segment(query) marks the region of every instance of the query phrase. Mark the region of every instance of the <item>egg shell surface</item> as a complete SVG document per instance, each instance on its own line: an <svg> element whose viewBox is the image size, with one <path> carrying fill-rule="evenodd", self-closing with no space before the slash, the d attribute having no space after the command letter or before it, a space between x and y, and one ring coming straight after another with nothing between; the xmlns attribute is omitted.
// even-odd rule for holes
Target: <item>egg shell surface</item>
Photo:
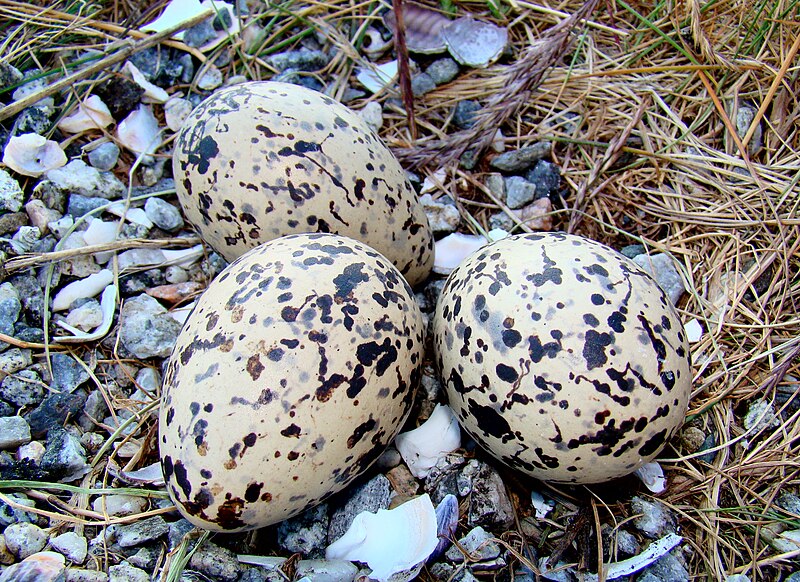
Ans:
<svg viewBox="0 0 800 582"><path fill-rule="evenodd" d="M655 457L683 422L691 389L691 364L687 341L679 316L660 287L632 261L600 243L564 233L532 233L508 237L484 247L463 261L447 279L434 315L433 336L436 363L452 407L464 429L486 450L508 465L541 480L562 483L593 483L606 481L628 474Z"/></svg>
<svg viewBox="0 0 800 582"><path fill-rule="evenodd" d="M213 531L249 530L279 522L317 504L338 491L372 464L396 435L409 412L421 376L424 324L410 287L390 261L372 249L348 238L330 234L304 234L282 237L251 250L230 265L209 285L182 329L166 369L159 423L160 456L169 494L182 514L193 524Z"/></svg>
<svg viewBox="0 0 800 582"><path fill-rule="evenodd" d="M197 228L202 238L230 262L251 248L283 235L305 232L329 232L344 235L368 244L393 262L413 286L427 278L433 264L433 239L424 208L420 205L402 167L382 141L357 114L335 100L310 89L280 82L251 82L234 85L215 92L192 111L177 136L173 156L173 169L178 198L188 220Z"/></svg>

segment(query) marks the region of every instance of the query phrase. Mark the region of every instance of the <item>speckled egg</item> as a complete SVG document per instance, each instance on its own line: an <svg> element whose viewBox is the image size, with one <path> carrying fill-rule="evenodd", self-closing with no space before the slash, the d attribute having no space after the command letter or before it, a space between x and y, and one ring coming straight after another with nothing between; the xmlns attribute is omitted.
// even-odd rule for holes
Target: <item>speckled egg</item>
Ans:
<svg viewBox="0 0 800 582"><path fill-rule="evenodd" d="M424 329L422 316L407 282L387 259L364 244L334 234L303 234L283 237L255 248L231 264L210 284L183 327L167 367L159 423L159 441L162 466L169 494L182 514L194 524L210 530L229 531L253 529L281 521L319 503L348 484L375 461L405 421L420 380Z"/></svg>
<svg viewBox="0 0 800 582"><path fill-rule="evenodd" d="M294 85L276 82L251 82L230 86L214 93L192 112L177 135L173 157L173 168L178 198L188 220L195 225L203 239L230 262L253 247L283 235L305 232L337 233L364 242L389 258L413 286L427 278L433 263L433 239L427 218L399 163L382 141L357 114L338 102L318 92Z"/></svg>
<svg viewBox="0 0 800 582"><path fill-rule="evenodd" d="M690 353L679 316L660 287L634 263L601 243L562 233L534 233L508 237L476 251L456 268L446 282L433 319L435 359L451 403L464 429L486 450L508 465L545 481L564 483L598 483L626 475L653 458L683 422L691 387Z"/></svg>

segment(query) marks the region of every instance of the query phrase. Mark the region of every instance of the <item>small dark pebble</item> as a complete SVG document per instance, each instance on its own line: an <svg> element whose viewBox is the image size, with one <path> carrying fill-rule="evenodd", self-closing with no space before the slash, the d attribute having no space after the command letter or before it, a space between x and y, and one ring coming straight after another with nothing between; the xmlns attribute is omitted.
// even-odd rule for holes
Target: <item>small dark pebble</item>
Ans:
<svg viewBox="0 0 800 582"><path fill-rule="evenodd" d="M28 133L36 133L42 135L46 134L52 128L52 116L55 111L52 107L32 106L23 110L16 119L12 133L16 135L20 135Z"/></svg>
<svg viewBox="0 0 800 582"><path fill-rule="evenodd" d="M63 427L67 418L77 415L83 408L86 398L84 394L79 392L74 394L64 393L56 393L49 396L35 409L25 416L30 426L32 438L42 438L52 427Z"/></svg>
<svg viewBox="0 0 800 582"><path fill-rule="evenodd" d="M463 100L458 102L454 109L453 116L453 123L460 129L468 129L474 126L475 122L475 113L481 109L481 105L477 101L471 100Z"/></svg>
<svg viewBox="0 0 800 582"><path fill-rule="evenodd" d="M123 297L127 297L133 295L137 295L148 289L156 286L166 284L163 271L159 269L151 269L149 270L132 274L120 280L120 292Z"/></svg>
<svg viewBox="0 0 800 582"><path fill-rule="evenodd" d="M413 77L411 81L412 94L416 97L422 96L436 89L436 84L430 75L426 73L422 73Z"/></svg>
<svg viewBox="0 0 800 582"><path fill-rule="evenodd" d="M711 431L700 446L699 451L703 451L708 450L714 448L717 444L715 434ZM717 452L713 451L697 457L698 461L702 461L709 464L712 464Z"/></svg>
<svg viewBox="0 0 800 582"><path fill-rule="evenodd" d="M628 245L620 249L619 252L624 256L628 258L633 259L634 257L645 253L646 249L644 245L636 244L631 244L633 245Z"/></svg>
<svg viewBox="0 0 800 582"><path fill-rule="evenodd" d="M75 218L79 218L96 209L109 203L109 201L103 198L97 197L89 197L76 194L72 194L69 198L67 209L67 213Z"/></svg>
<svg viewBox="0 0 800 582"><path fill-rule="evenodd" d="M17 460L7 455L0 455L0 480L27 480L42 481L47 479L49 475L30 459Z"/></svg>
<svg viewBox="0 0 800 582"><path fill-rule="evenodd" d="M10 278L10 282L14 285L19 294L23 309L23 315L30 326L41 326L43 322L44 304L44 291L36 278L30 275L22 274ZM25 341L32 341L43 342L43 333L36 335L34 340L29 340L20 335L16 336ZM41 332L40 328L37 332Z"/></svg>
<svg viewBox="0 0 800 582"><path fill-rule="evenodd" d="M183 38L184 43L191 47L200 47L206 44L216 38L216 32L210 18L193 26L185 30Z"/></svg>
<svg viewBox="0 0 800 582"><path fill-rule="evenodd" d="M73 357L67 354L56 353L51 355L53 377L51 389L58 392L74 392L80 385L89 380L90 376L88 371Z"/></svg>
<svg viewBox="0 0 800 582"><path fill-rule="evenodd" d="M108 107L113 118L119 122L129 115L139 105L142 94L146 91L127 78L119 76L112 76L108 81L97 86L94 91L103 101Z"/></svg>
<svg viewBox="0 0 800 582"><path fill-rule="evenodd" d="M560 168L554 163L544 160L539 160L534 167L534 168L526 173L525 178L536 185L536 198L548 197L552 199L557 193L561 181ZM556 203L557 199L552 201Z"/></svg>
<svg viewBox="0 0 800 582"><path fill-rule="evenodd" d="M0 215L0 236L5 235L13 236L20 227L28 224L28 215L24 212L14 212L10 213L7 213Z"/></svg>
<svg viewBox="0 0 800 582"><path fill-rule="evenodd" d="M232 22L231 12L228 10L220 10L213 19L212 24L214 30L219 31L224 31L229 29L232 25L233 21Z"/></svg>

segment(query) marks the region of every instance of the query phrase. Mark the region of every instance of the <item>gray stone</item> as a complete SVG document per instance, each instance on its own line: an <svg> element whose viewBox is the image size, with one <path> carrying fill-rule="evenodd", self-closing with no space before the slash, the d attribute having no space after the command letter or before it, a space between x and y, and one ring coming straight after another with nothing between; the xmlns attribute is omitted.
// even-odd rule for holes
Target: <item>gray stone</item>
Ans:
<svg viewBox="0 0 800 582"><path fill-rule="evenodd" d="M184 227L184 221L179 210L173 205L158 197L151 197L145 202L144 210L147 216L155 225L164 230L170 232L176 231Z"/></svg>
<svg viewBox="0 0 800 582"><path fill-rule="evenodd" d="M30 275L18 275L10 279L9 282L14 285L19 295L22 304L23 312L27 315L29 325L41 326L44 309L44 293L42 287L39 283L36 278Z"/></svg>
<svg viewBox="0 0 800 582"><path fill-rule="evenodd" d="M47 179L58 187L72 195L76 194L87 197L98 197L108 200L114 200L123 196L127 190L125 186L112 172L101 172L96 168L88 165L81 160L77 159L60 168L48 171L46 175Z"/></svg>
<svg viewBox="0 0 800 582"><path fill-rule="evenodd" d="M107 514L110 516L121 516L137 514L146 510L148 503L146 498L139 496L131 495L117 494L115 495L107 495L99 497L93 501L92 506L94 511Z"/></svg>
<svg viewBox="0 0 800 582"><path fill-rule="evenodd" d="M481 109L481 105L477 101L471 100L461 100L455 106L453 114L453 124L460 129L468 129L475 125L475 113Z"/></svg>
<svg viewBox="0 0 800 582"><path fill-rule="evenodd" d="M412 78L411 82L412 94L416 97L420 97L436 89L436 83L430 75L426 73L420 73Z"/></svg>
<svg viewBox="0 0 800 582"><path fill-rule="evenodd" d="M533 169L526 173L525 178L536 186L537 197L550 197L557 192L561 181L560 169L557 165L545 160L539 160L536 164Z"/></svg>
<svg viewBox="0 0 800 582"><path fill-rule="evenodd" d="M129 524L114 526L113 535L119 545L124 548L138 546L156 540L167 533L169 529L169 524L160 516L153 516Z"/></svg>
<svg viewBox="0 0 800 582"><path fill-rule="evenodd" d="M188 272L182 267L176 265L172 265L165 268L165 280L167 283L174 284L185 282L189 280Z"/></svg>
<svg viewBox="0 0 800 582"><path fill-rule="evenodd" d="M274 54L264 59L268 64L281 72L289 70L296 71L316 71L322 68L328 64L330 58L322 51L309 49L301 46L301 48Z"/></svg>
<svg viewBox="0 0 800 582"><path fill-rule="evenodd" d="M436 60L429 65L425 72L432 78L436 85L440 85L451 81L458 75L460 68L457 62L453 59L448 57Z"/></svg>
<svg viewBox="0 0 800 582"><path fill-rule="evenodd" d="M15 523L37 523L37 514L27 511L21 508L12 507L0 499L0 527L4 528ZM35 502L21 493L11 493L7 495L15 504L31 508L35 508Z"/></svg>
<svg viewBox="0 0 800 582"><path fill-rule="evenodd" d="M135 554L128 556L128 562L134 566L151 572L156 566L162 551L161 543L155 543L140 547Z"/></svg>
<svg viewBox="0 0 800 582"><path fill-rule="evenodd" d="M432 231L436 234L442 234L455 232L460 222L461 217L457 207L449 198L434 200L430 193L420 196L419 201L423 208L427 216Z"/></svg>
<svg viewBox="0 0 800 582"><path fill-rule="evenodd" d="M152 394L154 394L161 386L162 380L161 375L157 369L153 367L144 367L136 373L135 380L140 389Z"/></svg>
<svg viewBox="0 0 800 582"><path fill-rule="evenodd" d="M14 252L18 254L22 254L30 252L36 252L35 249L41 237L41 232L36 226L29 226L21 226L12 237L9 243Z"/></svg>
<svg viewBox="0 0 800 582"><path fill-rule="evenodd" d="M652 276L669 298L672 303L676 304L685 290L685 286L673 260L667 254L662 253L654 255L641 254L632 259L638 265L646 272Z"/></svg>
<svg viewBox="0 0 800 582"><path fill-rule="evenodd" d="M31 430L29 424L23 417L16 416L10 417L0 417L0 450L14 449L31 441Z"/></svg>
<svg viewBox="0 0 800 582"><path fill-rule="evenodd" d="M85 537L71 531L69 531L50 539L50 544L54 549L62 554L73 563L77 564L81 564L85 561L88 554L88 543Z"/></svg>
<svg viewBox="0 0 800 582"><path fill-rule="evenodd" d="M31 351L28 349L12 348L0 354L0 372L7 374L13 374L31 365Z"/></svg>
<svg viewBox="0 0 800 582"><path fill-rule="evenodd" d="M349 499L340 507L334 510L331 516L328 532L328 542L331 543L339 539L348 529L357 515L363 511L376 512L380 509L388 509L391 497L391 484L386 476L379 474L366 483L351 491Z"/></svg>
<svg viewBox="0 0 800 582"><path fill-rule="evenodd" d="M44 398L45 394L40 375L33 370L27 369L6 377L0 384L0 398L7 402L12 404L18 408L34 405L38 405Z"/></svg>
<svg viewBox="0 0 800 582"><path fill-rule="evenodd" d="M352 582L355 578L359 570L352 562L343 560L301 560L297 563L296 576L295 580L306 577L314 582Z"/></svg>
<svg viewBox="0 0 800 582"><path fill-rule="evenodd" d="M66 572L66 577L65 582L109 582L109 575L102 571L82 569L68 568Z"/></svg>
<svg viewBox="0 0 800 582"><path fill-rule="evenodd" d="M717 445L715 433L709 433L697 451L704 451L708 450L711 451L697 457L697 460L710 464L713 463L717 453L717 451L713 450Z"/></svg>
<svg viewBox="0 0 800 582"><path fill-rule="evenodd" d="M375 467L381 470L386 471L399 465L402 461L402 457L397 449L392 446L390 446L382 453L376 462Z"/></svg>
<svg viewBox="0 0 800 582"><path fill-rule="evenodd" d="M48 539L47 533L35 524L24 522L19 522L10 525L5 529L4 534L6 545L9 551L22 560L44 549Z"/></svg>
<svg viewBox="0 0 800 582"><path fill-rule="evenodd" d="M191 47L200 47L208 43L216 38L216 32L214 29L211 17L189 28L184 31L183 42Z"/></svg>
<svg viewBox="0 0 800 582"><path fill-rule="evenodd" d="M6 170L0 169L0 212L18 212L22 207L24 199L24 193L17 180L12 177Z"/></svg>
<svg viewBox="0 0 800 582"><path fill-rule="evenodd" d="M620 254L628 258L632 259L637 256L646 253L646 246L639 244L630 244L632 245L627 245L619 250Z"/></svg>
<svg viewBox="0 0 800 582"><path fill-rule="evenodd" d="M172 550L180 543L186 534L195 530L195 526L184 518L181 518L169 524L168 539L169 549ZM188 549L193 548L196 544L195 542L191 542Z"/></svg>
<svg viewBox="0 0 800 582"><path fill-rule="evenodd" d="M182 325L168 315L166 310L156 299L143 294L127 300L123 305L119 318L120 334L121 341L125 348L137 358L164 357L169 356L175 343Z"/></svg>
<svg viewBox="0 0 800 582"><path fill-rule="evenodd" d="M110 171L116 166L120 153L120 148L113 142L106 142L97 147L88 154L88 159L90 164L97 169L101 171Z"/></svg>
<svg viewBox="0 0 800 582"><path fill-rule="evenodd" d="M76 393L57 393L48 395L38 407L29 413L25 418L29 423L32 436L39 438L47 433L53 427L62 428L67 418L75 416L81 411L86 400L86 395L79 392Z"/></svg>
<svg viewBox="0 0 800 582"><path fill-rule="evenodd" d="M90 376L88 371L85 366L78 362L75 357L68 354L55 353L51 355L53 377L51 389L58 392L74 392L80 385L89 380Z"/></svg>
<svg viewBox="0 0 800 582"><path fill-rule="evenodd" d="M4 236L11 235L19 230L19 228L27 224L28 220L27 214L23 212L15 212L13 213L0 213L0 236Z"/></svg>
<svg viewBox="0 0 800 582"><path fill-rule="evenodd" d="M503 531L514 524L514 511L502 480L500 476L494 468L482 462L479 469L472 479L467 523L471 526L480 525Z"/></svg>
<svg viewBox="0 0 800 582"><path fill-rule="evenodd" d="M687 570L681 563L672 553L668 553L647 568L642 571L636 579L639 582L689 582L690 578Z"/></svg>
<svg viewBox="0 0 800 582"><path fill-rule="evenodd" d="M475 561L480 562L494 559L500 556L502 549L498 543L492 540L493 535L479 526L474 528L464 537L459 540L459 544L470 556L470 561ZM453 545L445 554L448 559L454 562L463 562L465 559L465 555L457 545Z"/></svg>
<svg viewBox="0 0 800 582"><path fill-rule="evenodd" d="M490 163L491 167L504 172L517 172L526 170L532 166L532 165L550 154L551 146L550 142L542 141L530 146L526 146L518 149L502 153L495 157Z"/></svg>
<svg viewBox="0 0 800 582"><path fill-rule="evenodd" d="M776 501L776 504L783 509L793 514L800 516L800 497L793 493L789 492L785 492L780 494L780 495Z"/></svg>
<svg viewBox="0 0 800 582"><path fill-rule="evenodd" d="M751 438L756 436L759 432L780 426L780 420L773 407L769 402L763 400L759 400L750 403L746 414L743 420L744 428L752 433Z"/></svg>
<svg viewBox="0 0 800 582"><path fill-rule="evenodd" d="M52 118L55 111L51 104L45 102L46 98L39 102L42 105L35 105L24 109L17 118L14 125L14 132L18 135L28 133L36 133L40 135L46 135L52 127Z"/></svg>
<svg viewBox="0 0 800 582"><path fill-rule="evenodd" d="M536 185L519 176L509 176L505 181L506 198L505 202L508 207L514 209L518 209L533 201L537 191Z"/></svg>
<svg viewBox="0 0 800 582"><path fill-rule="evenodd" d="M196 570L214 580L231 581L236 580L243 570L235 554L231 551L212 543L206 542L195 551L190 560L189 567Z"/></svg>
<svg viewBox="0 0 800 582"><path fill-rule="evenodd" d="M329 522L327 504L321 504L311 508L299 515L281 522L277 527L278 543L282 548L291 553L299 553L305 556L317 557L323 555L327 542L327 534Z"/></svg>
<svg viewBox="0 0 800 582"><path fill-rule="evenodd" d="M69 196L66 213L76 218L83 216L94 210L107 204L108 204L108 200L98 197L89 197L77 194L73 194Z"/></svg>
<svg viewBox="0 0 800 582"><path fill-rule="evenodd" d="M133 566L126 561L124 561L119 564L108 568L109 578L109 582L150 582L150 575L145 571Z"/></svg>
<svg viewBox="0 0 800 582"><path fill-rule="evenodd" d="M479 469L478 461L473 459L468 462L462 455L446 455L438 461L436 465L430 470L425 480L424 488L429 494L434 505L438 505L448 494L458 495L462 496L469 493L472 484L471 475ZM469 468L465 466L469 464L473 465ZM467 472L467 477L462 473Z"/></svg>
<svg viewBox="0 0 800 582"><path fill-rule="evenodd" d="M626 530L622 529L615 529L606 524L602 528L603 545L606 552L606 557L610 561L615 561L636 555L641 549L640 545L636 537Z"/></svg>
<svg viewBox="0 0 800 582"><path fill-rule="evenodd" d="M79 476L86 472L89 468L86 462L86 455L79 438L61 427L48 431L46 449L40 464L41 468L60 479Z"/></svg>
<svg viewBox="0 0 800 582"><path fill-rule="evenodd" d="M5 282L0 285L0 333L13 336L14 332L14 325L19 317L22 305L18 291L10 282ZM6 343L0 341L0 350L5 349Z"/></svg>
<svg viewBox="0 0 800 582"><path fill-rule="evenodd" d="M15 67L5 60L0 60L0 86L7 87L5 86L15 85L24 79L23 74Z"/></svg>
<svg viewBox="0 0 800 582"><path fill-rule="evenodd" d="M637 496L632 498L631 503L631 511L639 516L633 520L634 527L648 537L654 539L659 538L669 533L675 533L677 528L677 521L675 517L669 509L664 504L657 500L649 501L641 497Z"/></svg>

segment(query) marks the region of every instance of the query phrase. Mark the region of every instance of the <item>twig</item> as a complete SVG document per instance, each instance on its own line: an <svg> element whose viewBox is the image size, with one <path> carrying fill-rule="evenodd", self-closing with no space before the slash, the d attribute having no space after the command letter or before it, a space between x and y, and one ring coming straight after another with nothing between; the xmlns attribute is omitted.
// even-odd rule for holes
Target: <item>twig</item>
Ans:
<svg viewBox="0 0 800 582"><path fill-rule="evenodd" d="M398 61L399 82L400 86L402 99L408 120L409 129L412 140L415 140L417 136L417 129L414 108L414 99L411 84L411 76L410 72L408 51L406 43L404 9L404 0L393 0L393 7L396 23L396 31L394 37L395 48Z"/></svg>

